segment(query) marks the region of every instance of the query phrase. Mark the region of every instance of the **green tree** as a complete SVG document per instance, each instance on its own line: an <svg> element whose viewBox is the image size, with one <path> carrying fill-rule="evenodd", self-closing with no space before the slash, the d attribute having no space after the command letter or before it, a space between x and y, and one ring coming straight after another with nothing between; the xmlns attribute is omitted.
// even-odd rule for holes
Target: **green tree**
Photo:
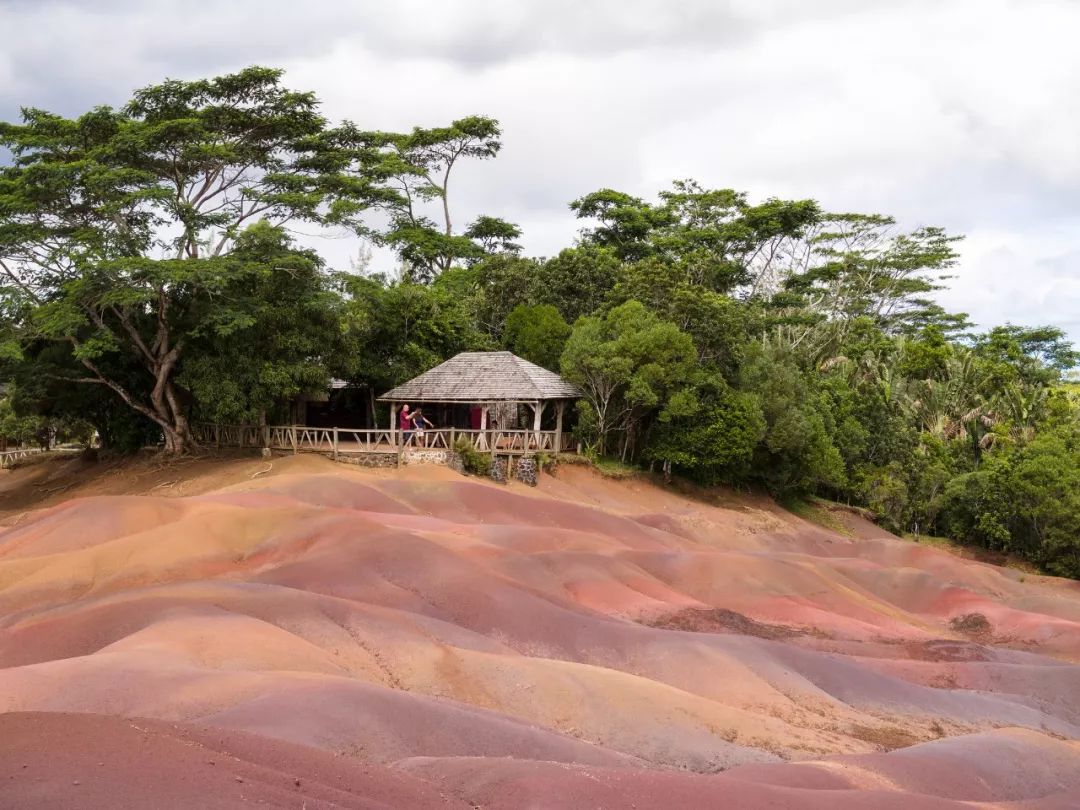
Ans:
<svg viewBox="0 0 1080 810"><path fill-rule="evenodd" d="M678 415L669 415L659 420L649 438L646 456L705 484L722 482L738 483L748 479L755 448L764 435L766 427L759 400L755 396L732 389L721 376L707 375L695 383L693 403Z"/></svg>
<svg viewBox="0 0 1080 810"><path fill-rule="evenodd" d="M754 347L742 369L741 389L757 397L765 423L765 431L755 450L752 475L776 495L798 492L813 492L822 488L841 489L846 482L843 458L832 440L832 417L826 400L814 388L814 380L803 374L787 350L764 345Z"/></svg>
<svg viewBox="0 0 1080 810"><path fill-rule="evenodd" d="M609 294L619 279L622 267L614 253L607 249L584 246L563 250L556 256L542 263L533 279L529 297L531 302L537 304L549 304L556 307L567 321L572 323L582 316L596 312L606 301Z"/></svg>
<svg viewBox="0 0 1080 810"><path fill-rule="evenodd" d="M24 124L0 124L0 144L13 152L13 163L0 172L0 265L6 297L19 299L19 319L12 337L22 346L35 339L66 343L83 372L68 382L105 386L130 408L159 426L170 453L192 446L186 409L175 379L191 342L208 331L224 336L250 323L250 312L234 306L227 292L238 263L231 255L237 236L254 220L352 221L363 201L342 197L345 157L327 146L315 96L284 89L278 71L252 67L236 74L193 82L171 81L139 90L122 110L99 107L73 120L34 109L24 110ZM117 354L134 355L144 372L144 383L135 389L107 373L107 357Z"/></svg>
<svg viewBox="0 0 1080 810"><path fill-rule="evenodd" d="M953 352L941 327L936 325L923 326L915 338L902 342L898 372L905 377L917 379L941 378L947 371L949 360Z"/></svg>
<svg viewBox="0 0 1080 810"><path fill-rule="evenodd" d="M47 450L56 441L76 441L88 444L94 430L83 414L45 413L26 397L21 389L8 384L0 395L0 449L6 449L7 442L26 443L36 443Z"/></svg>
<svg viewBox="0 0 1080 810"><path fill-rule="evenodd" d="M684 265L653 256L625 266L609 299L615 304L630 300L641 301L660 317L673 323L692 336L698 352L699 363L705 367L718 367L729 379L734 379L751 326L755 319L755 309L728 296L694 284Z"/></svg>
<svg viewBox="0 0 1080 810"><path fill-rule="evenodd" d="M509 350L529 361L548 369L557 369L565 346L572 330L556 308L550 305L539 305L535 306L517 305L507 318L504 333L504 343Z"/></svg>
<svg viewBox="0 0 1080 810"><path fill-rule="evenodd" d="M468 278L470 282L460 285L460 295L475 298L476 316L480 328L497 340L501 339L506 320L512 310L521 305L531 305L534 301L534 290L537 284L541 263L535 259L505 254L493 254L485 257L468 269L456 269L452 271Z"/></svg>
<svg viewBox="0 0 1080 810"><path fill-rule="evenodd" d="M575 323L561 360L564 376L582 387L584 394L584 421L594 432L600 455L607 453L611 434L617 430L622 436L622 455L624 459L633 454L641 427L652 416L667 418L680 415L689 404L686 396L676 396L688 386L694 367L695 353L692 339L673 324L661 320L639 302L629 301L600 316L584 316Z"/></svg>
<svg viewBox="0 0 1080 810"><path fill-rule="evenodd" d="M820 219L820 210L814 201L785 201L771 199L759 205L751 205L745 195L730 189L709 190L690 180L676 182L655 204L607 188L573 201L570 208L581 218L598 221L596 225L582 230L582 243L607 247L622 261L633 262L653 257L681 267L692 284L723 294L747 285L755 294L782 269L799 261L804 233Z"/></svg>
<svg viewBox="0 0 1080 810"><path fill-rule="evenodd" d="M494 251L516 253L520 248L514 241L521 235L516 226L494 217L482 216L463 230L455 230L450 201L450 181L456 167L466 160L487 160L495 157L501 149L500 128L496 120L482 116L468 116L443 127L414 129L408 133L361 131L349 123L335 131L335 140L351 153L355 172L363 187L371 177L377 190L372 197L389 217L388 227L377 235L378 240L394 248L403 262L411 280L428 282L460 261L473 262Z"/></svg>
<svg viewBox="0 0 1080 810"><path fill-rule="evenodd" d="M409 280L390 282L383 277L344 276L339 278L346 298L344 305L342 348L331 367L332 374L368 388L372 397L369 403L373 419L378 419L373 397L415 376L462 351L493 349L490 338L478 328L470 302L459 295L451 273L426 286Z"/></svg>
<svg viewBox="0 0 1080 810"><path fill-rule="evenodd" d="M1065 338L1065 333L1060 329L1052 326L1030 327L1006 325L993 328L986 333L975 337L973 349L977 356L986 361L990 384L996 387L1015 382L1025 385L1047 386L1058 381L1062 372L1076 366L1080 361L1080 355Z"/></svg>
<svg viewBox="0 0 1080 810"><path fill-rule="evenodd" d="M895 233L895 222L891 217L854 214L831 214L822 218L822 227L809 240L810 253L804 265L785 277L780 298L773 298L783 309L806 309L818 316L803 327L802 332L817 330L815 341L821 344L821 352L838 352L846 339L848 325L865 317L890 334L911 333L931 321L940 323L946 319L929 317L941 309L926 297L940 288L957 256L952 246L958 239L935 227L923 227L907 233Z"/></svg>
<svg viewBox="0 0 1080 810"><path fill-rule="evenodd" d="M330 289L319 258L314 252L297 250L282 230L260 222L239 235L232 257L236 264L221 294L233 307L246 313L245 323L235 323L235 330L207 329L194 338L189 355L177 379L194 396L200 417L217 423L265 423L267 413L300 394L326 392L329 381L329 366L341 351L340 300Z"/></svg>

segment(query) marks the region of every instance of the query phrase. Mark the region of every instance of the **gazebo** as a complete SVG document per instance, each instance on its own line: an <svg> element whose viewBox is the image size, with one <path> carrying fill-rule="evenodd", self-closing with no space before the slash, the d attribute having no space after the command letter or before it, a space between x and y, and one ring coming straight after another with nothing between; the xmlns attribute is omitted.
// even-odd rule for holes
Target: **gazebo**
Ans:
<svg viewBox="0 0 1080 810"><path fill-rule="evenodd" d="M436 431L435 441L449 448L455 436L468 435L479 450L522 452L550 449L557 453L561 448L565 404L582 396L580 389L557 374L506 351L490 352L463 352L381 396L378 401L390 404L391 429L397 445L398 411L403 404L448 406L446 412L459 415L448 428ZM529 407L532 411L532 429L509 429L504 425L492 426L488 411L515 405ZM548 405L554 405L555 431L542 431L542 421ZM465 407L469 410L468 426L454 424Z"/></svg>

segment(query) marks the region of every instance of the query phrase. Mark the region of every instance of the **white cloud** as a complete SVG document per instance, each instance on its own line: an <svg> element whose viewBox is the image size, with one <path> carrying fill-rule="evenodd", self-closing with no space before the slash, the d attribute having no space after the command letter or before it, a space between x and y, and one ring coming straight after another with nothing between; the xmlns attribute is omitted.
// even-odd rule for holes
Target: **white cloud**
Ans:
<svg viewBox="0 0 1080 810"><path fill-rule="evenodd" d="M979 322L1058 322L1080 340L1076 263L1080 258L1080 50L1072 41L1080 27L1080 5L1070 0L827 0L719 0L471 1L297 4L271 0L218 4L157 0L86 4L0 1L0 28L13 32L0 59L0 114L10 117L20 103L40 104L73 113L101 102L120 103L131 88L169 76L206 75L257 62L286 66L291 85L317 91L331 117L350 117L365 127L390 129L435 124L470 112L491 115L503 122L505 150L495 162L467 167L457 179L459 222L483 212L514 218L525 228L527 249L548 255L571 240L579 227L567 210L569 200L605 185L649 196L676 177L747 190L754 196L817 197L827 208L893 213L906 225L937 224L967 235L957 279L942 301L972 313ZM345 240L327 240L325 252L336 260L355 251Z"/></svg>

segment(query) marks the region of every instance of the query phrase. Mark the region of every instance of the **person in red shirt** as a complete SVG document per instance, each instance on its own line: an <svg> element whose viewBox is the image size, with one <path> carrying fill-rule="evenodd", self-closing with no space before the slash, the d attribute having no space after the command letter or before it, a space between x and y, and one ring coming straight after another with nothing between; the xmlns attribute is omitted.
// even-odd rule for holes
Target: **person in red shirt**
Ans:
<svg viewBox="0 0 1080 810"><path fill-rule="evenodd" d="M402 435L402 444L406 445L410 442L412 435L413 423L409 405L404 403L400 412L399 421L399 425Z"/></svg>

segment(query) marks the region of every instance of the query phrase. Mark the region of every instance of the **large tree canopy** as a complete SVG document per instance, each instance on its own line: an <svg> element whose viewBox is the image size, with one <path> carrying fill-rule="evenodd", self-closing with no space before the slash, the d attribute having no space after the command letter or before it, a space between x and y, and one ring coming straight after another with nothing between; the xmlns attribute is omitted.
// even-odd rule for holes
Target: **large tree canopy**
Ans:
<svg viewBox="0 0 1080 810"><path fill-rule="evenodd" d="M37 109L24 110L22 125L0 124L0 142L15 158L0 174L0 265L4 299L13 316L6 335L5 356L15 356L25 342L37 339L64 343L80 373L67 376L70 383L104 385L129 407L160 426L168 449L178 452L191 444L185 405L176 380L177 368L192 341L212 332L224 336L246 324L252 316L244 300L233 296L231 282L241 263L232 253L241 232L250 222L347 221L363 206L342 172L348 159L328 146L314 96L282 88L279 71L255 67L233 75L196 82L171 81L139 90L123 109L100 107L72 120ZM132 355L146 374L133 385L108 372L107 357L116 354Z"/></svg>

